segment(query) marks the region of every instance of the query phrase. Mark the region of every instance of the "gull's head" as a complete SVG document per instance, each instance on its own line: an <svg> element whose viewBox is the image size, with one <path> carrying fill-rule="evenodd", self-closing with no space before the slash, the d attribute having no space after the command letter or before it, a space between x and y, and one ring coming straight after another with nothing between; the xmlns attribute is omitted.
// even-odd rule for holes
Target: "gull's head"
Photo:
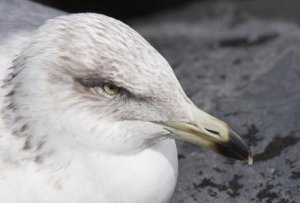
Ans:
<svg viewBox="0 0 300 203"><path fill-rule="evenodd" d="M119 153L140 151L166 138L174 138L204 146L226 156L242 160L248 160L251 156L247 146L226 124L195 107L188 97L186 96L167 61L137 33L129 27L121 22L105 16L96 14L75 14L50 20L33 34L29 42L21 53L15 63L16 70L15 85L15 93L13 99L17 114L27 122L28 128L34 139L47 141L57 145L77 147L88 150L98 150Z"/></svg>

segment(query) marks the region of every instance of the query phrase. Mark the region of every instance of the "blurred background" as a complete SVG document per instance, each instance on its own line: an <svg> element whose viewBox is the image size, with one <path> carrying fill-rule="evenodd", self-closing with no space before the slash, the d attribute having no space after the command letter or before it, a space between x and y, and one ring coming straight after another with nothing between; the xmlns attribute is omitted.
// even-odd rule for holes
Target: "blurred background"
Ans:
<svg viewBox="0 0 300 203"><path fill-rule="evenodd" d="M61 10L74 13L81 12L96 12L101 13L120 19L125 20L138 17L145 16L157 13L166 10L170 10L190 4L192 2L215 2L219 0L85 0L87 1L79 0L32 0ZM293 20L300 21L300 0L233 0L230 2L234 2L249 12L265 18L274 18L289 19ZM218 1L229 2L223 0Z"/></svg>

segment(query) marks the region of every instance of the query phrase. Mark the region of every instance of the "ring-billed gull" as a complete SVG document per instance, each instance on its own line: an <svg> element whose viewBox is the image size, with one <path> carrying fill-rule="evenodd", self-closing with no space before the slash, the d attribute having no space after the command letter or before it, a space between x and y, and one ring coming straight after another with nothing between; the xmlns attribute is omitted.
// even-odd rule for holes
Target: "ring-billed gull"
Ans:
<svg viewBox="0 0 300 203"><path fill-rule="evenodd" d="M224 123L197 108L185 94L167 61L138 34L128 26L117 20L98 14L74 14L49 20L34 33L16 37L2 44L0 64L1 93L0 152L0 194L1 202L10 203L17 202L28 203L36 202L40 203L67 202L77 203L112 202L138 203L155 202L167 202L173 193L177 177L177 151L173 138L204 146L218 153L237 159L251 162L252 158L246 144Z"/></svg>

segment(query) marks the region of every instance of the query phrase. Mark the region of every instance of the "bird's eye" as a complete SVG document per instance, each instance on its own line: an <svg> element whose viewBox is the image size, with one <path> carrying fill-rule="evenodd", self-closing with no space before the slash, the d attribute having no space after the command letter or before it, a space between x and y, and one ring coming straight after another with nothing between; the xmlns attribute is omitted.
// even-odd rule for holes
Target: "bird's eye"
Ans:
<svg viewBox="0 0 300 203"><path fill-rule="evenodd" d="M118 94L120 91L120 87L117 86L113 84L109 83L103 83L101 87L103 91L109 95L113 96L114 95Z"/></svg>

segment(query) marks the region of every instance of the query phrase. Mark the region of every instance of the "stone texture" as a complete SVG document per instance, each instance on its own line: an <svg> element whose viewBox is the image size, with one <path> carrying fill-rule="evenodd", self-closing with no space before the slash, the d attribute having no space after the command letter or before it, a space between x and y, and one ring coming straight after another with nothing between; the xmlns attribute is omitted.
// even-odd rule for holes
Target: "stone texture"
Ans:
<svg viewBox="0 0 300 203"><path fill-rule="evenodd" d="M35 30L39 26L43 24L47 19L52 18L56 16L64 14L64 12L49 8L39 4L25 0L1 0L0 3L0 41L10 36L19 32L24 32Z"/></svg>
<svg viewBox="0 0 300 203"><path fill-rule="evenodd" d="M172 202L177 203L211 202L216 203L233 203L256 202L277 203L292 202L296 203L300 201L300 63L300 30L297 24L290 22L258 19L229 3L197 3L186 7L151 17L139 19L128 22L165 56L172 66L185 91L198 106L231 124L236 131L250 144L254 155L254 166L248 166L244 163L234 161L221 157L201 148L185 143L179 143L179 171L178 184ZM3 0L0 4L0 36L3 37L20 30L30 30L42 24L44 20L63 13L30 2L19 0Z"/></svg>
<svg viewBox="0 0 300 203"><path fill-rule="evenodd" d="M141 19L131 24L145 37L165 56L172 66L185 91L198 106L230 123L234 128L251 146L254 155L254 166L248 166L244 163L232 161L218 156L208 151L186 143L180 144L179 163L179 178L177 187L172 202L209 202L220 203L263 202L269 203L280 202L300 202L300 161L299 157L300 137L300 31L299 26L293 23L268 20L260 20L250 16L246 13L233 5L226 3L208 4L195 4L180 10L174 11L147 19Z"/></svg>

